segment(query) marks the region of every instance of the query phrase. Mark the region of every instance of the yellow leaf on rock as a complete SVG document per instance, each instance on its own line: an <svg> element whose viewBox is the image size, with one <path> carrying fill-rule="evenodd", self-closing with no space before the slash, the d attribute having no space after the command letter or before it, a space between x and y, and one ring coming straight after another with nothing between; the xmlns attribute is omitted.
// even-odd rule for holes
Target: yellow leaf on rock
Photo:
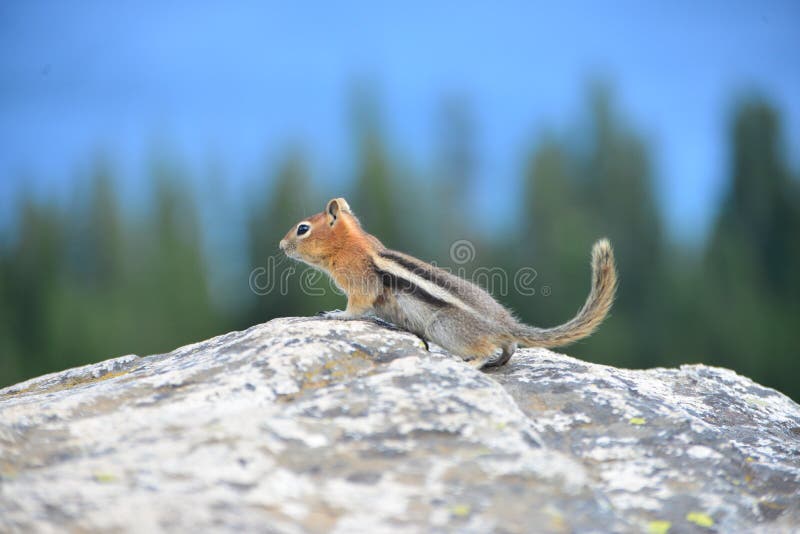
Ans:
<svg viewBox="0 0 800 534"><path fill-rule="evenodd" d="M648 527L648 534L667 534L671 526L671 522L663 520L657 520L649 522Z"/></svg>
<svg viewBox="0 0 800 534"><path fill-rule="evenodd" d="M466 504L457 504L452 507L451 510L452 515L459 517L464 517L470 514L471 510L470 505Z"/></svg>
<svg viewBox="0 0 800 534"><path fill-rule="evenodd" d="M699 526L708 528L714 525L714 521L709 515L699 512L691 512L686 515L686 519L691 522Z"/></svg>
<svg viewBox="0 0 800 534"><path fill-rule="evenodd" d="M108 483L116 481L117 478L114 474L105 472L97 472L93 474L93 476L95 481L102 483Z"/></svg>

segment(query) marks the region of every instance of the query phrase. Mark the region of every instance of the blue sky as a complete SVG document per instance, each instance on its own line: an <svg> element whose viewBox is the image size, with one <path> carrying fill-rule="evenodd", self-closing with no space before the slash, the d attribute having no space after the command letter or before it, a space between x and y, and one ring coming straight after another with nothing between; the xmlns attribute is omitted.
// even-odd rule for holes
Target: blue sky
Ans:
<svg viewBox="0 0 800 534"><path fill-rule="evenodd" d="M399 3L353 2L219 3L73 2L5 2L0 7L0 209L7 211L21 187L46 194L70 194L81 172L101 152L111 157L124 180L124 191L136 194L155 146L164 140L202 180L211 163L225 169L226 187L235 196L244 197L249 186L290 143L301 142L313 157L316 178L335 195L347 179L351 153L347 105L355 79L372 80L382 99L386 130L399 157L424 172L436 149L436 116L443 99L456 95L471 104L477 125L480 190L476 200L501 219L513 205L524 152L544 130L573 131L584 110L587 82L600 78L612 84L620 111L650 144L660 201L674 235L694 241L703 237L726 174L728 117L735 99L754 90L770 98L783 114L786 146L796 169L800 158L800 2L751 2L726 2L608 2L492 2Z"/></svg>

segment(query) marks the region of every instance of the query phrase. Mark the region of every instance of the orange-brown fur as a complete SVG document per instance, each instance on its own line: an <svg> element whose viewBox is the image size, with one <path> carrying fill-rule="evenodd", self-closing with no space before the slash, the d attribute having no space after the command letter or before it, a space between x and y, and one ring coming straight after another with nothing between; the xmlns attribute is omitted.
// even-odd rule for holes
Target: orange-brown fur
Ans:
<svg viewBox="0 0 800 534"><path fill-rule="evenodd" d="M318 213L306 220L310 223L311 229L306 239L295 239L295 229L289 231L281 242L286 244L285 252L293 258L292 250L297 254L297 258L323 270L330 275L339 288L348 295L347 311L356 314L368 310L381 293L374 280L371 271L371 255L384 247L377 239L363 231L358 220L349 211L349 206L346 212L343 208L337 214L336 229L330 224L331 216L327 211ZM339 200L345 205L344 199Z"/></svg>

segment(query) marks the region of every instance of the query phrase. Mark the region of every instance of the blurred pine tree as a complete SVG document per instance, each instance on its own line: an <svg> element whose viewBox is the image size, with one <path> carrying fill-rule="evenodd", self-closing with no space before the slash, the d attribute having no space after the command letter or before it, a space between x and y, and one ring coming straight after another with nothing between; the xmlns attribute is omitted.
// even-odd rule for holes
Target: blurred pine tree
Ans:
<svg viewBox="0 0 800 534"><path fill-rule="evenodd" d="M706 255L702 289L705 296L702 301L710 329L705 339L708 357L724 365L730 365L755 378L796 396L800 396L800 382L785 370L794 368L800 335L800 283L796 274L800 271L800 252L797 245L800 232L800 200L783 152L781 127L777 111L763 99L753 98L740 103L735 111L731 127L731 181L725 195Z"/></svg>
<svg viewBox="0 0 800 534"><path fill-rule="evenodd" d="M378 100L372 88L363 85L356 88L352 97L352 119L356 149L355 185L352 195L352 207L364 224L390 248L403 248L403 234L401 208L409 215L414 212L413 206L403 205L394 201L404 198L407 202L410 197L396 181L397 177L393 172L392 162L385 139Z"/></svg>

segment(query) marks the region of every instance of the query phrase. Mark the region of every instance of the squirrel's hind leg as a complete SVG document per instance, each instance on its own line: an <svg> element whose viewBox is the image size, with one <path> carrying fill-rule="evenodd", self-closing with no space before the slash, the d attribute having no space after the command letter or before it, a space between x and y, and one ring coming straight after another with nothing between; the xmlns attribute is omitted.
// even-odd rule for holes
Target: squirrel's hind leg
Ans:
<svg viewBox="0 0 800 534"><path fill-rule="evenodd" d="M500 356L495 359L487 361L483 366L482 369L494 368L495 367L500 367L504 365L509 361L511 357L515 352L517 348L517 343L512 343L502 347L502 352Z"/></svg>
<svg viewBox="0 0 800 534"><path fill-rule="evenodd" d="M472 366L478 369L483 368L501 346L496 340L498 334L490 323L465 312L452 312L450 313L437 315L426 330L429 338L435 343L441 346L449 352L457 355ZM506 358L505 353L497 358L499 359Z"/></svg>

